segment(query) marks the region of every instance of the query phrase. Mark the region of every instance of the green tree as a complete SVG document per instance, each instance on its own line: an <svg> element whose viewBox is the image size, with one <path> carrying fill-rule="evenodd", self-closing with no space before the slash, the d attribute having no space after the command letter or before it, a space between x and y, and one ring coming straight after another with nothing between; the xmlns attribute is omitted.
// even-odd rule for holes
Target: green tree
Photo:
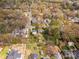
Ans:
<svg viewBox="0 0 79 59"><path fill-rule="evenodd" d="M60 43L59 42L60 34L60 24L59 20L54 20L56 21L52 21L49 27L49 28L46 29L44 33L44 37L49 41L51 41L56 44Z"/></svg>

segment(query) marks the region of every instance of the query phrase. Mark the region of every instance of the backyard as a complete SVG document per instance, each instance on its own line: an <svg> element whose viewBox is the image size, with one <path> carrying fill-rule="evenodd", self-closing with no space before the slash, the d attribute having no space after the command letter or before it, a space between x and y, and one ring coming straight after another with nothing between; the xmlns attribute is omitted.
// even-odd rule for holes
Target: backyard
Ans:
<svg viewBox="0 0 79 59"><path fill-rule="evenodd" d="M7 53L8 53L8 49L9 49L7 45L6 47L4 47L2 51L0 53L0 59L6 59Z"/></svg>

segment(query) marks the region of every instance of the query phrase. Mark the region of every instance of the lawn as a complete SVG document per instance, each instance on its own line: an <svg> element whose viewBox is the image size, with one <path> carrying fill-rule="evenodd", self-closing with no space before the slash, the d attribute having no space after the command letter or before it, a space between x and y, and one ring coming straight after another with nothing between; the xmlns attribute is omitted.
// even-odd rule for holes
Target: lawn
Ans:
<svg viewBox="0 0 79 59"><path fill-rule="evenodd" d="M0 59L6 59L7 54L8 50L8 47L4 47L2 51L1 53L0 51Z"/></svg>

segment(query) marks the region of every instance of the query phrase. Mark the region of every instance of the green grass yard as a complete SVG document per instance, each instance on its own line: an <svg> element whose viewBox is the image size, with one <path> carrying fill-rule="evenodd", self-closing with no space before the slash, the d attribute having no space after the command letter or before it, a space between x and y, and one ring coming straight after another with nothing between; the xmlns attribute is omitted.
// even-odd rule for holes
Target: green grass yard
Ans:
<svg viewBox="0 0 79 59"><path fill-rule="evenodd" d="M0 59L6 59L7 53L8 51L8 47L4 47L2 51L0 53Z"/></svg>

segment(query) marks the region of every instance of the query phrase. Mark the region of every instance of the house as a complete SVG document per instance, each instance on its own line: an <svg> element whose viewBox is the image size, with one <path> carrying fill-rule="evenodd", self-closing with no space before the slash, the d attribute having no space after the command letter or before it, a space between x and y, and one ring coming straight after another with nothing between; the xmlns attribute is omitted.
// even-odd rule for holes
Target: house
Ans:
<svg viewBox="0 0 79 59"><path fill-rule="evenodd" d="M64 0L44 0L51 3L60 3Z"/></svg>
<svg viewBox="0 0 79 59"><path fill-rule="evenodd" d="M74 46L74 42L68 42L69 47L70 46Z"/></svg>
<svg viewBox="0 0 79 59"><path fill-rule="evenodd" d="M48 44L46 49L46 53L51 56L53 53L55 55L56 54L60 55L60 50L58 46L53 46L52 44ZM59 58L61 59L61 57ZM56 55L56 57L57 57L57 56Z"/></svg>
<svg viewBox="0 0 79 59"><path fill-rule="evenodd" d="M38 54L34 53L32 53L29 57L28 59L38 59Z"/></svg>
<svg viewBox="0 0 79 59"><path fill-rule="evenodd" d="M41 59L49 59L51 58L47 55L46 57L42 57Z"/></svg>
<svg viewBox="0 0 79 59"><path fill-rule="evenodd" d="M13 50L9 52L6 58L7 59L22 59L21 53L17 53L19 52L17 50Z"/></svg>
<svg viewBox="0 0 79 59"><path fill-rule="evenodd" d="M5 3L3 2L0 6L2 8L8 9L15 8L16 8L16 4L10 1L11 2L6 1Z"/></svg>
<svg viewBox="0 0 79 59"><path fill-rule="evenodd" d="M62 51L64 52L64 57L69 58L75 59L75 55L74 55L73 51L66 50Z"/></svg>
<svg viewBox="0 0 79 59"><path fill-rule="evenodd" d="M49 25L51 21L51 20L47 18L43 20L43 24L47 25L45 26L43 27L49 27Z"/></svg>
<svg viewBox="0 0 79 59"><path fill-rule="evenodd" d="M37 35L37 30L32 30L32 34L35 35Z"/></svg>
<svg viewBox="0 0 79 59"><path fill-rule="evenodd" d="M42 29L38 29L38 33L41 33L45 31Z"/></svg>
<svg viewBox="0 0 79 59"><path fill-rule="evenodd" d="M73 50L74 56L75 54L75 59L79 59L79 50L75 50L74 52Z"/></svg>
<svg viewBox="0 0 79 59"><path fill-rule="evenodd" d="M44 22L46 24L48 24L52 21L49 19L45 19Z"/></svg>
<svg viewBox="0 0 79 59"><path fill-rule="evenodd" d="M37 23L37 19L33 17L32 16L31 24L33 24Z"/></svg>
<svg viewBox="0 0 79 59"><path fill-rule="evenodd" d="M16 37L17 36L26 37L27 38L28 37L29 29L28 28L24 28L22 29L16 29L12 32L12 36Z"/></svg>
<svg viewBox="0 0 79 59"><path fill-rule="evenodd" d="M77 9L75 10L79 9L79 2L78 1L74 1L73 4L74 9Z"/></svg>
<svg viewBox="0 0 79 59"><path fill-rule="evenodd" d="M44 51L42 50L39 51L40 55L44 55Z"/></svg>
<svg viewBox="0 0 79 59"><path fill-rule="evenodd" d="M1 48L0 46L0 53L3 49L2 46Z"/></svg>
<svg viewBox="0 0 79 59"><path fill-rule="evenodd" d="M75 17L74 19L75 21L73 22L78 23L79 23L79 18Z"/></svg>
<svg viewBox="0 0 79 59"><path fill-rule="evenodd" d="M79 23L79 18L75 17L74 18L72 17L67 18L71 21L75 23Z"/></svg>

